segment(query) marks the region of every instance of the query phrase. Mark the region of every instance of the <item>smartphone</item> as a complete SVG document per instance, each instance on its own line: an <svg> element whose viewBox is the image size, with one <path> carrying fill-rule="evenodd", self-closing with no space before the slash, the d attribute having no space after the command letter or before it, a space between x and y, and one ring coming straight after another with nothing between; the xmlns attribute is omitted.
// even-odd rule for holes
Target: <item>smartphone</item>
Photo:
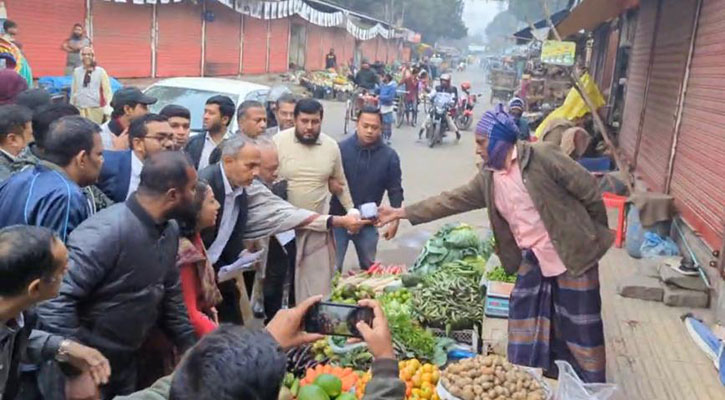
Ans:
<svg viewBox="0 0 725 400"><path fill-rule="evenodd" d="M304 323L305 331L309 333L317 333L328 335L354 337L360 338L361 336L356 325L360 320L372 326L374 315L372 308L345 304L321 302L312 307L305 316Z"/></svg>

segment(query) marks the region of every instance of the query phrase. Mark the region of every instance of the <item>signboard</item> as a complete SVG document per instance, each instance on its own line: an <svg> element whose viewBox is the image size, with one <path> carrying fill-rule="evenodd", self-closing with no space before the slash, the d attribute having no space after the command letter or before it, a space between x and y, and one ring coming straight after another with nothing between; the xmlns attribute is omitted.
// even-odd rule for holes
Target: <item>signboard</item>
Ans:
<svg viewBox="0 0 725 400"><path fill-rule="evenodd" d="M541 53L541 61L544 63L565 66L570 66L574 65L575 60L576 46L576 42L558 41L554 41L548 40L543 42Z"/></svg>

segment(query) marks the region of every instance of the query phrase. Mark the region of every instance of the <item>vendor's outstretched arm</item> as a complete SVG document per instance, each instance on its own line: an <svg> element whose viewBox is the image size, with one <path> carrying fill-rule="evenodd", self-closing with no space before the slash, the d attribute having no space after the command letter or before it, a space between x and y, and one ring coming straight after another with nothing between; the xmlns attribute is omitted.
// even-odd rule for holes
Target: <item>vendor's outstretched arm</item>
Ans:
<svg viewBox="0 0 725 400"><path fill-rule="evenodd" d="M487 206L484 193L484 178L483 174L479 172L473 179L466 184L451 191L444 192L438 195L408 206L403 209L393 209L389 207L382 206L379 211L379 220L378 225L384 225L395 220L402 219L407 219L414 225L428 222L449 216L481 208L485 208Z"/></svg>

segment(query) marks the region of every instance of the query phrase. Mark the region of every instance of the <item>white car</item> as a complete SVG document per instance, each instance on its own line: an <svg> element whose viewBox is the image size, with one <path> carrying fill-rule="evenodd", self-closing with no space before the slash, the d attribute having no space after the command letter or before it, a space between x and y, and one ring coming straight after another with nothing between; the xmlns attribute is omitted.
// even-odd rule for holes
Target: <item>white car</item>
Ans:
<svg viewBox="0 0 725 400"><path fill-rule="evenodd" d="M191 115L191 132L203 132L203 117L206 101L211 97L217 95L224 95L230 97L237 107L245 100L256 100L265 103L270 89L268 86L253 83L240 80L221 78L195 77L181 77L161 80L148 87L143 93L158 98L158 102L150 107L151 112L158 113L165 105L174 104L189 108ZM229 130L235 133L238 129L237 124L236 111Z"/></svg>

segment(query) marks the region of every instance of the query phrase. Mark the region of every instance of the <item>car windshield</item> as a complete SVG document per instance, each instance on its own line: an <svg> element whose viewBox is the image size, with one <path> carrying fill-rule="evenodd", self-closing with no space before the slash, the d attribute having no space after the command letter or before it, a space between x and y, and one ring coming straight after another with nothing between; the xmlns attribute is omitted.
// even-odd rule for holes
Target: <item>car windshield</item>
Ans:
<svg viewBox="0 0 725 400"><path fill-rule="evenodd" d="M175 104L183 106L189 109L191 114L191 129L198 132L202 131L203 119L203 115L206 102L210 97L217 95L225 95L231 98L236 104L238 99L238 95L229 93L222 93L186 88L162 86L153 86L145 92L148 95L158 98L158 102L150 107L150 111L156 113L160 112L166 105Z"/></svg>

